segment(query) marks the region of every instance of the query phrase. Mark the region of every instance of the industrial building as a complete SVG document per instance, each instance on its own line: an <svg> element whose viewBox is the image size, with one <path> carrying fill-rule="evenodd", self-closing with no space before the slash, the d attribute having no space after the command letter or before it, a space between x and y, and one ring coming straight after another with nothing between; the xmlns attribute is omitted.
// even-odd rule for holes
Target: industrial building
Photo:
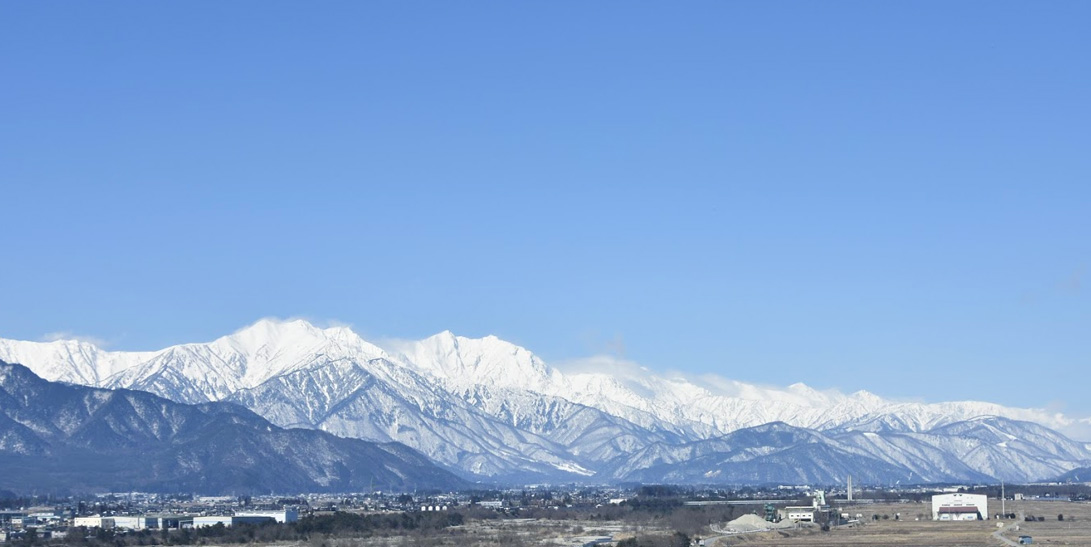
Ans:
<svg viewBox="0 0 1091 547"><path fill-rule="evenodd" d="M233 515L214 516L192 515L150 515L128 516L98 516L78 517L74 519L73 525L91 528L111 528L137 530L147 529L203 527L219 524L226 526L241 524L259 524L269 522L285 523L296 522L298 518L298 512L295 508L276 511L239 512Z"/></svg>
<svg viewBox="0 0 1091 547"><path fill-rule="evenodd" d="M292 508L279 511L242 512L229 516L197 516L193 517L193 527L197 528L219 524L229 527L233 525L244 524L260 524L268 522L275 522L279 523L294 522L298 520L298 512Z"/></svg>
<svg viewBox="0 0 1091 547"><path fill-rule="evenodd" d="M180 528L183 521L189 522L193 517L179 516L157 516L149 515L127 516L94 516L76 517L73 521L73 526L92 528L102 528L107 529L111 528L135 530L167 528Z"/></svg>
<svg viewBox="0 0 1091 547"><path fill-rule="evenodd" d="M288 509L269 511L258 511L236 512L234 516L243 517L264 517L271 518L278 523L289 523L298 521L298 510L289 508Z"/></svg>
<svg viewBox="0 0 1091 547"><path fill-rule="evenodd" d="M84 527L91 528L95 527L102 528L114 528L114 523L112 518L105 519L101 516L95 515L96 516L82 517L76 517L73 521L73 525L77 527Z"/></svg>
<svg viewBox="0 0 1091 547"><path fill-rule="evenodd" d="M812 493L813 500L811 506L788 506L779 512L779 520L789 520L797 522L816 522L820 520L825 521L829 520L830 507L826 503L824 491L818 490Z"/></svg>
<svg viewBox="0 0 1091 547"><path fill-rule="evenodd" d="M815 514L816 508L812 506L788 506L783 510L784 518L781 520L789 520L797 522L815 522Z"/></svg>
<svg viewBox="0 0 1091 547"><path fill-rule="evenodd" d="M988 519L987 496L982 494L951 493L932 496L932 520L951 521Z"/></svg>

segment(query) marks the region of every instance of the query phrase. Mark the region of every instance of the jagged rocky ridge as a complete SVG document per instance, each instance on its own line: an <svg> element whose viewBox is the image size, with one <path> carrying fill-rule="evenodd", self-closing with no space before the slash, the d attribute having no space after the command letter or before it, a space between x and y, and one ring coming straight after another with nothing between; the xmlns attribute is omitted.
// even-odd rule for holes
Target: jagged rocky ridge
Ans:
<svg viewBox="0 0 1091 547"><path fill-rule="evenodd" d="M142 391L102 389L45 381L24 366L0 362L0 469L0 488L16 492L147 491L192 492L223 494L317 491L408 490L418 488L456 489L467 484L405 445L339 438L316 430L280 428L242 407L225 401L192 405L176 403Z"/></svg>
<svg viewBox="0 0 1091 547"><path fill-rule="evenodd" d="M1091 460L1087 447L1033 422L1056 427L1065 424L1065 417L977 402L926 404L888 402L864 391L849 395L815 391L798 383L780 391L715 378L704 381L662 377L631 367L567 375L547 365L527 350L493 337L468 339L445 332L421 341L390 344L384 349L367 342L347 328L320 329L303 321L263 321L210 343L175 346L154 352L107 352L81 341L23 342L0 339L0 358L24 363L46 378L87 385L145 390L181 402L234 401L280 426L322 429L337 435L385 442L400 441L473 478L513 482L557 480L676 482L841 482L847 469L860 469L856 479L885 483L995 480L1024 481L1055 476ZM775 433L789 427L794 434Z"/></svg>

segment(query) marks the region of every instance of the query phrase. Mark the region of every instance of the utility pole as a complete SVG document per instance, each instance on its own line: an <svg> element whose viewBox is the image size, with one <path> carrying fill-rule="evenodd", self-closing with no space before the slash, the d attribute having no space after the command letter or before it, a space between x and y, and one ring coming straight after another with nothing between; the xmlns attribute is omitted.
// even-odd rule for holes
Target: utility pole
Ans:
<svg viewBox="0 0 1091 547"><path fill-rule="evenodd" d="M1002 518L1006 518L1007 513L1006 512L1006 498L1003 479L1001 484L1002 488L1001 494L1002 508Z"/></svg>

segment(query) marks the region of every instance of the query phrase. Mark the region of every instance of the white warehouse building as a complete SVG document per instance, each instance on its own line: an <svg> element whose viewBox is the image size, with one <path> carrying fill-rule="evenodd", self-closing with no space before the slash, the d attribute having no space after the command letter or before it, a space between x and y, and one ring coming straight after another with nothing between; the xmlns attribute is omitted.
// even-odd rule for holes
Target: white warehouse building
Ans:
<svg viewBox="0 0 1091 547"><path fill-rule="evenodd" d="M271 518L279 523L289 523L298 521L298 509L285 508L285 509L273 511L261 511L239 512L235 516L244 517L264 517Z"/></svg>
<svg viewBox="0 0 1091 547"><path fill-rule="evenodd" d="M82 526L90 528L113 528L135 530L160 527L160 521L159 517L138 516L118 516L105 517L100 516L80 517L76 517L73 522L73 526Z"/></svg>
<svg viewBox="0 0 1091 547"><path fill-rule="evenodd" d="M951 521L988 519L987 496L982 494L950 493L932 496L932 520Z"/></svg>
<svg viewBox="0 0 1091 547"><path fill-rule="evenodd" d="M296 522L298 519L298 511L294 509L286 509L278 511L265 511L243 512L237 513L232 516L197 516L193 517L193 526L197 528L219 524L229 527L233 525L244 524L258 524L274 521L280 523Z"/></svg>

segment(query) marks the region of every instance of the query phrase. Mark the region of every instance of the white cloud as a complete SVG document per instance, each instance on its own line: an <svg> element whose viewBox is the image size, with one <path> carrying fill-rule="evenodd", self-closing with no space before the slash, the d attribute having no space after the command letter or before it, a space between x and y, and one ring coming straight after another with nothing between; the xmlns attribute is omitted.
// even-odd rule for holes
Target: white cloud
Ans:
<svg viewBox="0 0 1091 547"><path fill-rule="evenodd" d="M1075 420L1066 420L1068 423L1057 428L1061 433L1072 439L1085 442L1091 438L1091 418L1083 418Z"/></svg>
<svg viewBox="0 0 1091 547"><path fill-rule="evenodd" d="M353 324L335 319L325 319L323 320L316 320L310 321L311 324L322 329L329 329L333 328L342 329L346 329L358 334L353 325Z"/></svg>
<svg viewBox="0 0 1091 547"><path fill-rule="evenodd" d="M655 371L637 362L612 355L599 354L591 357L571 359L551 364L565 374L599 373L609 375L624 381L640 383L649 376L655 376L666 379L686 382L703 388L713 395L758 400L774 397L783 400L788 398L811 401L818 395L824 396L827 400L840 398L846 396L838 389L816 390L800 384L788 386L748 383L730 379L714 373L696 374L673 370L663 372Z"/></svg>
<svg viewBox="0 0 1091 547"><path fill-rule="evenodd" d="M303 315L295 315L286 317L270 316L265 316L258 319L251 323L241 327L234 332L239 332L245 330L258 323L266 321L278 324L288 323L296 321L303 321L315 327L323 329L330 328L347 328L355 332L351 323L346 322L335 319L316 319L312 317Z"/></svg>
<svg viewBox="0 0 1091 547"><path fill-rule="evenodd" d="M389 353L396 355L404 352L412 346L416 341L411 339L390 337L380 337L368 341Z"/></svg>
<svg viewBox="0 0 1091 547"><path fill-rule="evenodd" d="M654 373L647 368L635 362L612 355L601 354L588 357L564 360L550 365L566 374L599 373L622 377L643 376Z"/></svg>
<svg viewBox="0 0 1091 547"><path fill-rule="evenodd" d="M90 344L102 349L104 349L110 345L108 341L102 338L96 336L75 334L69 331L58 331L45 334L39 339L44 342L67 341L77 341Z"/></svg>

